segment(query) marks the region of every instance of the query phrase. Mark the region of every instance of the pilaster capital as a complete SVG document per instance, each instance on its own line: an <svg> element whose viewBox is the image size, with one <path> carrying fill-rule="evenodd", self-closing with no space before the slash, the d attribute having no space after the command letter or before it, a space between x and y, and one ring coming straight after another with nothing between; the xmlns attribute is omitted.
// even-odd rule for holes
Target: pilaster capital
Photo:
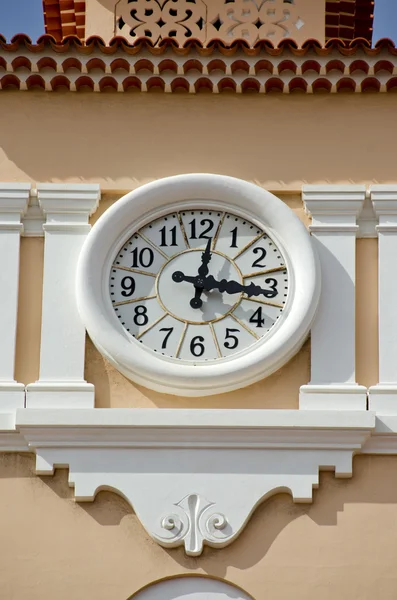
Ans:
<svg viewBox="0 0 397 600"><path fill-rule="evenodd" d="M98 206L100 198L100 186L97 184L61 184L43 183L37 185L37 192L39 204L46 218L46 222L43 230L48 231L62 229L74 230L87 227L88 219L90 215L94 213Z"/></svg>
<svg viewBox="0 0 397 600"><path fill-rule="evenodd" d="M29 201L31 187L31 183L18 183L14 182L8 183L0 182L0 230L14 230L23 231L23 226L21 223L21 218L27 209Z"/></svg>
<svg viewBox="0 0 397 600"><path fill-rule="evenodd" d="M313 231L356 233L358 229L357 223L357 219L362 210L366 195L366 188L362 185L304 185L302 188L302 196L305 206L306 211L312 216L313 222L310 228Z"/></svg>
<svg viewBox="0 0 397 600"><path fill-rule="evenodd" d="M370 187L370 195L375 213L378 218L382 216L390 216L397 217L397 185L385 184L378 184Z"/></svg>

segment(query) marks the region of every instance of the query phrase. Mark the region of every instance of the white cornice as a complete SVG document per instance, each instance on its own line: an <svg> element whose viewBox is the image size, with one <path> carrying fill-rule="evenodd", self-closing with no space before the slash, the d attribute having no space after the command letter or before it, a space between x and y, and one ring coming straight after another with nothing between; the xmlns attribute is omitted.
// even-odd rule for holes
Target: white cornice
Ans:
<svg viewBox="0 0 397 600"><path fill-rule="evenodd" d="M152 538L165 547L184 545L186 553L193 556L201 554L204 544L214 547L225 547L240 534L256 506L275 492L289 490L295 502L311 502L313 489L319 486L319 469L334 469L336 477L350 477L352 473L352 458L366 442L375 426L375 414L368 412L253 410L161 410L150 409L124 410L120 409L86 410L17 410L16 427L30 451L36 452L36 472L41 475L52 475L57 465L69 466L69 479L78 501L93 501L98 490L106 488L117 492L127 499Z"/></svg>

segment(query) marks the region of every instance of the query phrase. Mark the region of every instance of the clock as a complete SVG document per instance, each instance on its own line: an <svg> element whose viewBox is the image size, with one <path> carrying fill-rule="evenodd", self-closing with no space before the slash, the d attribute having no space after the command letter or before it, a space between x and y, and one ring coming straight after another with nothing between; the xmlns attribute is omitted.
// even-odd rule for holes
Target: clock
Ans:
<svg viewBox="0 0 397 600"><path fill-rule="evenodd" d="M141 187L123 197L104 213L87 237L80 256L77 273L77 304L87 330L97 348L117 369L131 379L154 390L185 396L201 396L230 391L253 383L280 368L299 348L308 334L319 299L320 285L317 260L310 237L302 223L286 205L270 193L248 182L218 175L194 174L167 178Z"/></svg>

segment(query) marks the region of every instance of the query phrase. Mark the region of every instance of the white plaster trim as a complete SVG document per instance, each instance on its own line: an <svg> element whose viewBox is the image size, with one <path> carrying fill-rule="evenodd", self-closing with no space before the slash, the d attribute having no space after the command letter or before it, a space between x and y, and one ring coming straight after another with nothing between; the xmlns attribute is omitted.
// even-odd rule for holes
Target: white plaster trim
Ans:
<svg viewBox="0 0 397 600"><path fill-rule="evenodd" d="M190 174L165 178L142 186L122 198L103 214L92 229L82 249L78 264L76 284L77 301L81 317L92 340L102 354L123 374L140 384L157 391L184 396L206 396L238 389L260 380L280 368L297 352L308 335L318 302L320 291L320 276L317 259L305 226L287 206L272 194L253 184L239 179L214 174ZM257 223L275 237L286 259L291 285L283 323L262 341L258 342L244 352L227 359L196 366L187 361L173 361L151 351L135 340L126 336L116 317L109 299L107 285L110 270L118 245L146 222L169 211L195 208L206 208L234 212Z"/></svg>
<svg viewBox="0 0 397 600"><path fill-rule="evenodd" d="M302 193L306 211L312 215L312 223L310 227L320 259L323 285L319 307L311 330L311 381L300 389L300 408L306 410L367 410L367 391L365 387L357 385L355 381L355 281L356 261L355 254L356 236L359 231L357 219L362 210L366 196L366 188L362 185L303 185Z"/></svg>
<svg viewBox="0 0 397 600"><path fill-rule="evenodd" d="M376 227L377 225L377 218L375 214L369 192L367 192L363 207L358 219L359 230L357 234L357 238L377 238L378 235Z"/></svg>
<svg viewBox="0 0 397 600"><path fill-rule="evenodd" d="M37 190L33 188L30 194L30 199L27 211L23 217L22 222L24 227L23 234L24 237L43 237L44 235L43 225L45 221L42 209L39 205L37 195Z"/></svg>
<svg viewBox="0 0 397 600"><path fill-rule="evenodd" d="M52 475L57 465L69 466L69 480L78 501L93 501L97 492L105 488L115 491L126 498L153 539L166 548L184 545L187 554L193 556L201 554L204 544L214 547L225 547L240 534L255 508L272 494L289 490L295 502L312 502L312 489L319 486L319 469L335 469L335 477L352 477L352 456L361 450L375 425L375 415L368 412L327 412L239 410L165 410L141 409L132 411L119 409L87 410L23 410L17 411L16 425L31 451L36 453L36 472L41 475Z"/></svg>
<svg viewBox="0 0 397 600"><path fill-rule="evenodd" d="M395 274L395 265L397 254L397 185L384 184L370 186L370 195L375 213L379 223L376 228L378 236L378 302L379 338L379 383L369 389L369 408L375 410L380 415L397 414L397 345L396 341L397 327L396 305L397 301L397 286Z"/></svg>
<svg viewBox="0 0 397 600"><path fill-rule="evenodd" d="M21 219L27 209L31 185L30 183L4 183L0 182L0 278L1 300L0 329L0 412L8 412L24 406L25 400L25 390L23 384L18 383L14 380L18 298L20 253L20 236L23 230Z"/></svg>
<svg viewBox="0 0 397 600"><path fill-rule="evenodd" d="M40 381L28 385L26 389L26 406L33 408L94 408L94 386L84 381L84 369L85 330L77 310L74 291L77 260L84 240L90 229L88 218L97 208L100 196L100 186L95 184L56 184L45 183L37 185L38 204L46 219L43 227L45 238L41 341L40 356Z"/></svg>

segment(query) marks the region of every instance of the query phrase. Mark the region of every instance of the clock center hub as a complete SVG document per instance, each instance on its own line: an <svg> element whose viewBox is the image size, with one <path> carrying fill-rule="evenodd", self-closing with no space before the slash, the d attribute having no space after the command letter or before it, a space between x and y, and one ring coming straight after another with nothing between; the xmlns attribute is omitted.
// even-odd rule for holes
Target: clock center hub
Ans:
<svg viewBox="0 0 397 600"><path fill-rule="evenodd" d="M218 321L234 310L241 300L242 292L232 294L223 292L217 289L213 289L208 292L205 288L205 277L199 276L198 271L202 263L202 257L204 249L188 250L172 257L164 266L159 273L156 281L158 298L165 310L176 319L190 323L203 324ZM241 273L233 261L221 253L213 250L208 267L208 276L212 276L217 281L234 281L243 284L243 279ZM201 304L200 308L193 308L191 301L195 294L196 288L202 289ZM181 279L180 274L194 279L194 283L186 281ZM177 273L179 277L172 277Z"/></svg>

